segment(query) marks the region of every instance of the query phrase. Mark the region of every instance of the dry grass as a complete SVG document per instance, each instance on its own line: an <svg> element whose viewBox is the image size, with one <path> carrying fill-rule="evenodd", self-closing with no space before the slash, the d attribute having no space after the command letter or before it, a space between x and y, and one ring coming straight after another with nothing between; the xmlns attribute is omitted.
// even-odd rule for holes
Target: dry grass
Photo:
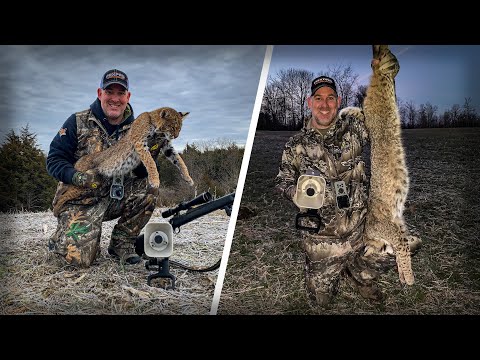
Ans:
<svg viewBox="0 0 480 360"><path fill-rule="evenodd" d="M56 219L50 211L43 213L0 214L0 239L1 243L0 262L0 314L198 314L209 314L215 286L218 270L202 273L191 272L172 266L169 271L176 277L176 290L165 289L160 286L161 281L154 280L151 287L146 284L147 275L154 272L146 269L143 262L135 265L122 266L108 255L106 251L115 220L103 224L101 242L102 252L89 269L77 269L68 265L60 265L48 260L46 248L47 239L56 229ZM213 264L221 258L229 219L224 211L216 211L182 226L180 233L174 235L174 250L171 259L195 266L205 266ZM165 222L157 208L151 221ZM45 224L48 228L45 234L43 230Z"/></svg>
<svg viewBox="0 0 480 360"><path fill-rule="evenodd" d="M405 216L410 228L424 240L423 247L412 260L417 282L411 287L401 287L397 271L391 271L381 278L381 286L387 298L383 304L376 304L364 299L345 281L341 282L338 296L328 309L323 309L316 306L307 299L303 276L304 257L299 245L299 238L294 226L295 206L273 192L274 178L277 174L282 149L291 132L257 132L253 148L242 198L242 206L253 210L254 215L237 222L217 314L480 314L480 269L478 265L480 258L480 185L480 128L470 129L431 129L405 130L404 142L411 179L411 184Z"/></svg>

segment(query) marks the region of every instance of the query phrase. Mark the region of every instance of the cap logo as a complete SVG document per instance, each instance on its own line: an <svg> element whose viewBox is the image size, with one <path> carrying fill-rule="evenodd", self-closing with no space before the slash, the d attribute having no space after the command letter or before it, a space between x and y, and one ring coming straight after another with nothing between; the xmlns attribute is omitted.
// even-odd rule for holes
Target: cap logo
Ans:
<svg viewBox="0 0 480 360"><path fill-rule="evenodd" d="M314 83L314 85L318 85L316 84L326 82L332 84L334 83L330 80L331 79L326 78L321 78L317 79Z"/></svg>
<svg viewBox="0 0 480 360"><path fill-rule="evenodd" d="M108 80L111 79L116 79L125 80L125 76L122 74L117 72L114 72L107 74L105 78Z"/></svg>
<svg viewBox="0 0 480 360"><path fill-rule="evenodd" d="M312 81L311 89L312 97L318 89L325 86L329 87L337 93L335 82L332 78L325 76L320 76Z"/></svg>

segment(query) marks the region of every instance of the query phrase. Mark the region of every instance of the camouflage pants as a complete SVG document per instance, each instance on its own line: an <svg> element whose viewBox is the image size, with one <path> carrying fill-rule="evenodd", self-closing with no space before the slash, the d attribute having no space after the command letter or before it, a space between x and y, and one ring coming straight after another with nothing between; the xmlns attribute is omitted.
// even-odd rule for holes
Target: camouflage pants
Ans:
<svg viewBox="0 0 480 360"><path fill-rule="evenodd" d="M323 237L319 235L304 235L303 242L303 247L305 254L305 277L308 294L311 299L320 305L327 305L337 293L341 277L345 276L356 285L362 296L374 298L373 293L364 290L372 289L381 274L396 266L396 261L394 256L387 253L374 253L364 256L365 247L362 240L363 226L344 239Z"/></svg>
<svg viewBox="0 0 480 360"><path fill-rule="evenodd" d="M58 217L57 230L49 240L48 248L52 252L60 255L69 263L81 267L89 267L95 259L100 250L100 245L102 226L102 222L119 218L118 222L113 229L110 242L110 247L115 243L124 242L133 248L137 236L150 219L156 204L158 193L155 188L147 190L147 178L139 179L134 177L124 179L124 196L122 200L111 199L109 195L109 185L101 188L97 197L67 202Z"/></svg>

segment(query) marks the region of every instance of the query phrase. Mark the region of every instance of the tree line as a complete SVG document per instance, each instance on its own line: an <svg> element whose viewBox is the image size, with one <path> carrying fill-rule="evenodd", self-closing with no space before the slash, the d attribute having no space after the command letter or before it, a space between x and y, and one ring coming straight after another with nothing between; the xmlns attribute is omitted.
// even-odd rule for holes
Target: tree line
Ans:
<svg viewBox="0 0 480 360"><path fill-rule="evenodd" d="M306 101L310 94L311 81L315 78L315 74L310 71L290 68L285 70L281 70L273 75L269 75L263 98L257 126L258 130L299 130L311 115ZM438 112L438 106L428 103L417 105L411 101L407 101L397 98L397 103L403 128L470 127L480 127L480 119L472 103L472 99L468 96L462 104L454 104L442 113ZM355 73L350 65L335 65L321 74L332 77L336 83L338 92L342 99L340 108L351 106L362 107L366 94L367 86L358 84L359 75Z"/></svg>
<svg viewBox="0 0 480 360"><path fill-rule="evenodd" d="M19 135L12 130L8 133L4 142L0 147L0 208L0 212L32 211L44 211L52 208L51 204L57 187L58 181L49 175L46 170L46 155L40 148L36 139L36 134L32 133L27 125L21 129ZM158 206L171 206L190 199L197 193L208 191L215 197L219 197L231 192L235 191L243 157L244 149L229 140L218 140L207 143L188 144L181 154L195 183L194 190L181 179L178 169L160 155L157 160L160 177L161 186Z"/></svg>

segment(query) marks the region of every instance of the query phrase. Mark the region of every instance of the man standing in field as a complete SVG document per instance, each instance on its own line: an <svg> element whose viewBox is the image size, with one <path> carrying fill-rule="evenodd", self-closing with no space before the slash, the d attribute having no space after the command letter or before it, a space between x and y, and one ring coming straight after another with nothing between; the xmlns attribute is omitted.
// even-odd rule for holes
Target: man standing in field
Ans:
<svg viewBox="0 0 480 360"><path fill-rule="evenodd" d="M363 120L364 116L361 108L346 108L339 111L341 100L334 79L326 76L320 76L313 80L311 86L311 95L307 101L312 114L299 133L290 138L283 151L279 172L276 178L276 189L290 200L294 200L298 178L313 171L325 181L324 198L322 206L316 211L323 225L318 231L312 232L302 231L302 244L305 254L305 272L306 286L310 299L322 306L329 305L337 292L341 276L346 277L358 290L362 297L378 301L383 300L383 295L378 286L377 282L380 275L396 265L395 257L384 251L364 255L365 247L362 239L367 209L369 178L366 171L365 152L369 143L369 136ZM346 202L339 201L338 188L344 188L348 196ZM412 251L418 248L418 244L411 244ZM393 56L391 61L398 61Z"/></svg>

